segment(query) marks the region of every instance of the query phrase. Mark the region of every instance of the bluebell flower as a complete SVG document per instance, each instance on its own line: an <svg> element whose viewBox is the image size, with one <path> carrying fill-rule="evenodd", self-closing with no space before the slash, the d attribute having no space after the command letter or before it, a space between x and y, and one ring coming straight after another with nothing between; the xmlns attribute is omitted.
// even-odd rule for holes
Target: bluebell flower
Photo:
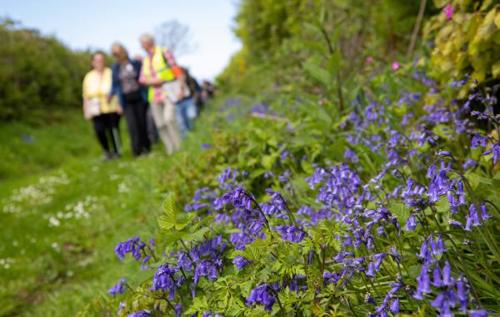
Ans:
<svg viewBox="0 0 500 317"><path fill-rule="evenodd" d="M301 242L305 237L306 235L304 231L302 229L295 226L284 225L280 225L280 226L275 227L276 231L280 234L282 239L288 241L292 242L297 243Z"/></svg>
<svg viewBox="0 0 500 317"><path fill-rule="evenodd" d="M230 237L230 240L236 250L244 250L247 244L249 244L255 241L255 237L253 237L243 232L238 232L240 233L232 233Z"/></svg>
<svg viewBox="0 0 500 317"><path fill-rule="evenodd" d="M370 293L366 293L364 299L364 301L365 303L375 305L376 303L375 299L374 298Z"/></svg>
<svg viewBox="0 0 500 317"><path fill-rule="evenodd" d="M397 298L393 300L390 305L390 310L394 315L399 314L400 308L399 299Z"/></svg>
<svg viewBox="0 0 500 317"><path fill-rule="evenodd" d="M182 315L183 309L183 305L180 303L178 303L174 305L174 309L175 311L176 317L181 317Z"/></svg>
<svg viewBox="0 0 500 317"><path fill-rule="evenodd" d="M128 313L128 317L149 317L151 316L151 312L147 310L143 310L141 311L136 312L129 314Z"/></svg>
<svg viewBox="0 0 500 317"><path fill-rule="evenodd" d="M280 155L281 162L282 161L283 161L290 156L290 152L287 150L283 150Z"/></svg>
<svg viewBox="0 0 500 317"><path fill-rule="evenodd" d="M279 219L288 219L287 211L286 202L280 193L267 188L266 192L271 196L270 200L264 203L260 204L262 211L267 215L275 217Z"/></svg>
<svg viewBox="0 0 500 317"><path fill-rule="evenodd" d="M290 281L288 282L288 286L291 291L298 292L302 291L307 290L307 286L306 282L307 278L305 275L303 275L297 274L299 275L294 275Z"/></svg>
<svg viewBox="0 0 500 317"><path fill-rule="evenodd" d="M175 289L181 286L184 280L182 276L176 277L177 268L173 267L169 264L164 264L159 266L154 276L151 290L156 291L167 291L169 294L169 299L172 300L174 299Z"/></svg>
<svg viewBox="0 0 500 317"><path fill-rule="evenodd" d="M431 235L430 239L431 252L434 257L440 257L446 250L445 245L444 247L444 242L441 235L438 235L437 239L433 239Z"/></svg>
<svg viewBox="0 0 500 317"><path fill-rule="evenodd" d="M116 296L117 294L121 294L125 293L126 289L126 279L122 278L121 278L118 283L108 290L108 294L109 294L112 296Z"/></svg>
<svg viewBox="0 0 500 317"><path fill-rule="evenodd" d="M291 173L289 170L285 170L281 175L279 175L278 179L280 183L288 183L290 179Z"/></svg>
<svg viewBox="0 0 500 317"><path fill-rule="evenodd" d="M486 147L488 140L488 138L480 135L481 134L476 134L472 137L471 142L471 148L474 149L480 147L484 148L485 147Z"/></svg>
<svg viewBox="0 0 500 317"><path fill-rule="evenodd" d="M426 264L422 265L421 271L418 277L417 278L417 289L413 297L420 300L424 299L423 295L427 294L431 292L430 283L431 282L428 273L428 267Z"/></svg>
<svg viewBox="0 0 500 317"><path fill-rule="evenodd" d="M198 284L200 278L202 277L206 277L210 280L215 281L218 277L218 268L221 266L216 264L216 262L209 260L203 260L197 264L195 270L193 278L194 284Z"/></svg>
<svg viewBox="0 0 500 317"><path fill-rule="evenodd" d="M469 293L468 286L465 279L463 277L458 279L456 283L457 297L460 303L460 308L463 313L465 313L466 312L469 298Z"/></svg>
<svg viewBox="0 0 500 317"><path fill-rule="evenodd" d="M120 260L123 260L127 253L131 253L134 258L138 261L142 259L142 257L146 255L144 250L146 245L139 237L135 237L126 241L118 243L114 250Z"/></svg>
<svg viewBox="0 0 500 317"><path fill-rule="evenodd" d="M482 156L492 154L492 158L493 164L497 164L498 161L500 161L500 144L498 143L494 143L491 148L483 153Z"/></svg>
<svg viewBox="0 0 500 317"><path fill-rule="evenodd" d="M343 274L344 273L333 273L326 271L323 274L323 280L325 285L330 284L335 284L339 281Z"/></svg>
<svg viewBox="0 0 500 317"><path fill-rule="evenodd" d="M258 286L251 290L250 294L246 301L247 305L252 306L258 304L264 305L264 308L268 311L272 311L272 308L276 300L275 290L276 286L272 286L268 284L263 284Z"/></svg>
<svg viewBox="0 0 500 317"><path fill-rule="evenodd" d="M355 163L359 162L359 159L355 152L350 149L346 149L344 153L344 157L345 159L350 161L351 163Z"/></svg>
<svg viewBox="0 0 500 317"><path fill-rule="evenodd" d="M249 264L250 264L250 261L244 257L242 256L236 256L233 260L233 264L238 268L236 269L241 270Z"/></svg>
<svg viewBox="0 0 500 317"><path fill-rule="evenodd" d="M369 264L368 266L368 270L365 272L366 276L371 277L375 277L376 273L380 270L380 265L381 267L382 262L386 256L386 254L384 253L378 253L374 255L373 254L372 260Z"/></svg>
<svg viewBox="0 0 500 317"><path fill-rule="evenodd" d="M421 209L425 208L426 202L423 196L425 192L425 187L422 186L414 181L413 179L409 178L407 181L405 190L402 192L401 196L403 199L405 204L409 207L417 207Z"/></svg>
<svg viewBox="0 0 500 317"><path fill-rule="evenodd" d="M470 311L469 312L469 317L488 317L489 315L488 311L486 310L472 310Z"/></svg>
<svg viewBox="0 0 500 317"><path fill-rule="evenodd" d="M447 290L445 290L438 294L436 298L431 302L431 306L435 308L435 309L439 311L441 316L453 316L451 309L451 308L454 303L453 298L449 298L454 296L453 291Z"/></svg>
<svg viewBox="0 0 500 317"><path fill-rule="evenodd" d="M480 206L481 214L482 221L485 221L491 218L487 210L486 204L482 202Z"/></svg>
<svg viewBox="0 0 500 317"><path fill-rule="evenodd" d="M466 221L465 230L469 231L474 227L481 225L481 221L478 213L475 204L471 204L469 207L469 213L466 217Z"/></svg>
<svg viewBox="0 0 500 317"><path fill-rule="evenodd" d="M455 282L455 281L451 275L451 267L449 262L447 261L446 261L442 271L442 281L443 285L448 286L453 286Z"/></svg>
<svg viewBox="0 0 500 317"><path fill-rule="evenodd" d="M415 215L413 213L411 214L410 214L406 222L406 227L407 231L414 231L417 225L417 223Z"/></svg>
<svg viewBox="0 0 500 317"><path fill-rule="evenodd" d="M433 271L433 276L432 285L436 287L442 287L443 285L442 279L441 276L441 270L439 266L440 265L436 265Z"/></svg>

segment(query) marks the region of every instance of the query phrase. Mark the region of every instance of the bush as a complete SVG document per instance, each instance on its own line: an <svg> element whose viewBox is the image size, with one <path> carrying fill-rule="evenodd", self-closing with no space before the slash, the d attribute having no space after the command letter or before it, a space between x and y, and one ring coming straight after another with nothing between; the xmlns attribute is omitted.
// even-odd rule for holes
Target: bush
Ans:
<svg viewBox="0 0 500 317"><path fill-rule="evenodd" d="M0 72L0 120L17 120L22 119L37 122L41 114L43 119L56 109L75 109L81 105L81 85L85 72L89 70L90 52L73 52L54 38L42 36L38 31L19 27L7 19L0 24L0 39L2 43L0 50L1 67Z"/></svg>

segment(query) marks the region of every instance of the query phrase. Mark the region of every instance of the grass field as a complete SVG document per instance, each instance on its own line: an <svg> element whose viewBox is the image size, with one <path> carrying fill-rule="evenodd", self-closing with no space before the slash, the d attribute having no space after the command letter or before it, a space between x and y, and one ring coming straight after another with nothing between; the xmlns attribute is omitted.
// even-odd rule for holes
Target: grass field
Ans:
<svg viewBox="0 0 500 317"><path fill-rule="evenodd" d="M126 271L138 269L120 262L113 252L116 243L131 236L140 234L144 238L153 238L160 202L163 196L159 183L161 173L167 170L170 158L166 158L159 145L151 155L144 158L132 159L128 150L122 159L108 162L102 162L99 148L89 123L84 121L79 114L69 116L67 120L44 127L32 127L18 123L5 124L0 129L1 140L0 145L0 208L2 228L0 232L0 316L73 316L91 301L99 297L122 276L133 276ZM126 136L123 121L122 136ZM125 149L130 148L125 138Z"/></svg>

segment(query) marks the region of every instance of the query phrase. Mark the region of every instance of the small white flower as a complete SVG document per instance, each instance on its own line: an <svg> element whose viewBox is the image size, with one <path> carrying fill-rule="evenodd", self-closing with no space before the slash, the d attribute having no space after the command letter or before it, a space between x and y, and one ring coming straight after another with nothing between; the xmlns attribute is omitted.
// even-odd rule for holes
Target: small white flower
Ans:
<svg viewBox="0 0 500 317"><path fill-rule="evenodd" d="M61 224L60 220L55 217L51 216L50 218L49 216L49 226L57 227L58 226Z"/></svg>

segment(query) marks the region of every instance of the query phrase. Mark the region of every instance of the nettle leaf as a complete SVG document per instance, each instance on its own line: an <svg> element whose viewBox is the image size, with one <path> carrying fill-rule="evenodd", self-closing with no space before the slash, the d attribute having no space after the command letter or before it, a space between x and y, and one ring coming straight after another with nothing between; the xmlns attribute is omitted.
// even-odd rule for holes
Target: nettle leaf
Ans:
<svg viewBox="0 0 500 317"><path fill-rule="evenodd" d="M174 194L169 193L167 197L164 201L162 205L164 213L158 219L158 223L161 229L167 231L173 230L178 231L182 230L189 224L191 220L195 215L191 213L179 213L176 205L175 198Z"/></svg>
<svg viewBox="0 0 500 317"><path fill-rule="evenodd" d="M388 208L396 217L401 225L405 224L410 214L410 210L404 203L395 201L391 201L388 207Z"/></svg>

